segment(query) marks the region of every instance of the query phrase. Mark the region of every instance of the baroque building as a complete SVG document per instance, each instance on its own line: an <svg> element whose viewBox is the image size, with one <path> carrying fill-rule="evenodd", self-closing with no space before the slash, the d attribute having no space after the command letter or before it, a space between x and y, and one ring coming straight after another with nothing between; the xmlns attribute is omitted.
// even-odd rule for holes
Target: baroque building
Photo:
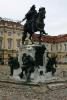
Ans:
<svg viewBox="0 0 67 100"><path fill-rule="evenodd" d="M2 58L4 62L8 60L9 55L11 55L15 57L17 53L17 50L20 45L20 43L22 39L23 26L19 23L17 22L2 18L0 18L0 61Z"/></svg>

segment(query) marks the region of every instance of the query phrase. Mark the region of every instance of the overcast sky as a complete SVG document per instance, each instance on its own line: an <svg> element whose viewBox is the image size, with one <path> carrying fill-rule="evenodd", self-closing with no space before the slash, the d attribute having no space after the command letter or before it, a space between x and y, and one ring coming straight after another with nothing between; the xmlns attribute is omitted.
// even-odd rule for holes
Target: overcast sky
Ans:
<svg viewBox="0 0 67 100"><path fill-rule="evenodd" d="M0 0L0 17L6 18L4 17L9 18L15 20L22 20L27 12L34 3L36 6L36 10L37 10L41 7L45 7L46 9L46 19L44 20L45 22L45 30L49 35L53 35L66 34L67 32L67 0Z"/></svg>

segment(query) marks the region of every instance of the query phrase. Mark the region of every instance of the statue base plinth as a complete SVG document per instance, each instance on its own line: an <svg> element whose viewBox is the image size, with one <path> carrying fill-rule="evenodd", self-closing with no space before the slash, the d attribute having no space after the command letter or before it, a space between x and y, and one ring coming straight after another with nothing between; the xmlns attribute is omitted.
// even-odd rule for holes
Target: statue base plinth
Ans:
<svg viewBox="0 0 67 100"><path fill-rule="evenodd" d="M44 54L42 54L43 56L43 58L41 59L42 56L40 57L41 53L40 55L41 52L41 47L44 45L40 44L29 44L25 45L21 45L23 46L19 49L19 53L18 56L19 54L18 59L20 66L20 68L16 70L14 70L13 77L15 80L22 81L26 82L27 80L27 76L26 76L24 71L23 75L24 75L22 80L19 76L19 74L22 72L23 64L22 58L24 53L27 55L31 56L32 57L35 62L36 60L35 64L34 69L35 67L34 72L31 73L30 78L31 82L36 83L42 82L42 83L47 81L52 80L57 77L53 77L51 72L46 73L46 66L47 60L46 62L47 59L45 55L46 55L46 50ZM43 66L37 65L39 66L36 66L36 62L37 64L41 64L39 63L41 62L42 65L43 63ZM45 49L43 48L42 48L43 51ZM43 61L39 61L42 60L43 60ZM38 53L39 51L39 55ZM39 56L40 58L38 58ZM30 67L32 67L31 65ZM38 57L37 56L38 54ZM27 68L28 70L28 67Z"/></svg>

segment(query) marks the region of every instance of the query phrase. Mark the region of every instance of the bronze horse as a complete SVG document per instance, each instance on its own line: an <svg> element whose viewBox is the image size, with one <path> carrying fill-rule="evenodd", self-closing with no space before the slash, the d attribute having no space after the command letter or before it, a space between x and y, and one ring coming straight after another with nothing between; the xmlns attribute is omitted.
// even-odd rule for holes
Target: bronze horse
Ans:
<svg viewBox="0 0 67 100"><path fill-rule="evenodd" d="M37 16L35 20L34 24L33 28L34 26L34 32L40 31L38 32L40 32L39 41L40 43L41 41L41 36L42 34L46 34L44 30L44 26L45 26L44 22L45 14L46 12L44 7L42 7L41 9L40 7L38 14L37 12ZM32 35L34 34L32 30L33 30L32 27L31 23L28 23L26 22L23 29L24 29L23 35L22 38L22 44L24 44L24 42L27 36L27 33L30 34L29 38L32 42Z"/></svg>

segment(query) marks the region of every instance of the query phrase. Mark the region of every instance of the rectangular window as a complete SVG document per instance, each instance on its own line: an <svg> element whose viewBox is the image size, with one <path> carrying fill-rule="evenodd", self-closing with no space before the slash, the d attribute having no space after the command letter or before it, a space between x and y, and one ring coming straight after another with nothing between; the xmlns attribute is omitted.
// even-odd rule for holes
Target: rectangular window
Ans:
<svg viewBox="0 0 67 100"><path fill-rule="evenodd" d="M12 34L12 32L8 32L8 36L11 36Z"/></svg>
<svg viewBox="0 0 67 100"><path fill-rule="evenodd" d="M20 47L20 43L21 41L19 38L17 41L17 47Z"/></svg>
<svg viewBox="0 0 67 100"><path fill-rule="evenodd" d="M53 46L51 44L51 52L53 50Z"/></svg>
<svg viewBox="0 0 67 100"><path fill-rule="evenodd" d="M65 55L62 60L64 60L61 62L66 63L67 63L67 55Z"/></svg>
<svg viewBox="0 0 67 100"><path fill-rule="evenodd" d="M64 44L65 50L66 52L67 50L67 43Z"/></svg>
<svg viewBox="0 0 67 100"><path fill-rule="evenodd" d="M12 49L12 39L10 37L8 40L8 49Z"/></svg>
<svg viewBox="0 0 67 100"><path fill-rule="evenodd" d="M62 49L62 44L60 42L60 52Z"/></svg>
<svg viewBox="0 0 67 100"><path fill-rule="evenodd" d="M58 52L58 44L56 44L56 49Z"/></svg>
<svg viewBox="0 0 67 100"><path fill-rule="evenodd" d="M2 39L0 39L0 49L2 49Z"/></svg>
<svg viewBox="0 0 67 100"><path fill-rule="evenodd" d="M3 33L4 32L0 31L0 35L3 35Z"/></svg>

